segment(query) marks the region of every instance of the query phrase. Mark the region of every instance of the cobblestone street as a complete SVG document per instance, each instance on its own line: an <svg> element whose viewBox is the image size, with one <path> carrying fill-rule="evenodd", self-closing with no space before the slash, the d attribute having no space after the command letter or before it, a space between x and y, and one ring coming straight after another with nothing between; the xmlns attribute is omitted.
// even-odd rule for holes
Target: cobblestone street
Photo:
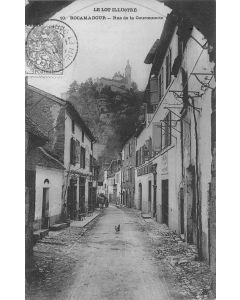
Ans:
<svg viewBox="0 0 240 300"><path fill-rule="evenodd" d="M150 219L145 220L141 218L139 211L125 208L120 209L111 206L84 228L69 227L58 232L50 232L48 236L39 241L34 248L35 271L27 277L26 299L141 299L213 299L212 284L212 275L206 263L198 261L195 247L186 245L181 239L164 225L159 224ZM115 233L114 226L121 224L121 229L119 233Z"/></svg>

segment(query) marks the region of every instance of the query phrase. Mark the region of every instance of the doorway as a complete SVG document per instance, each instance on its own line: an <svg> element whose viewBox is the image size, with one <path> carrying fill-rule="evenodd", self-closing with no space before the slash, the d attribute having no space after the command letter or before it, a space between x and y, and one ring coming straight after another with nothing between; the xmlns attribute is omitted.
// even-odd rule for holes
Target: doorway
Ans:
<svg viewBox="0 0 240 300"><path fill-rule="evenodd" d="M168 196L168 180L162 180L162 220L164 224L168 225L169 221L169 216L168 209L169 205Z"/></svg>
<svg viewBox="0 0 240 300"><path fill-rule="evenodd" d="M45 229L49 227L49 188L43 188L43 193L42 210L42 223L41 225L42 229Z"/></svg>
<svg viewBox="0 0 240 300"><path fill-rule="evenodd" d="M184 234L184 192L183 188L180 188L180 222L181 234Z"/></svg>
<svg viewBox="0 0 240 300"><path fill-rule="evenodd" d="M148 213L151 213L151 206L152 198L151 200L152 196L152 183L150 180L148 183Z"/></svg>
<svg viewBox="0 0 240 300"><path fill-rule="evenodd" d="M142 210L142 185L143 184L139 183L139 210Z"/></svg>
<svg viewBox="0 0 240 300"><path fill-rule="evenodd" d="M79 209L81 213L84 213L85 211L85 179L84 177L80 177L79 180Z"/></svg>
<svg viewBox="0 0 240 300"><path fill-rule="evenodd" d="M68 188L68 195L67 199L68 215L69 215L71 220L74 220L76 216L76 212L77 198L77 188L76 181L75 179L71 179L70 182L70 186Z"/></svg>
<svg viewBox="0 0 240 300"><path fill-rule="evenodd" d="M88 211L92 211L93 210L92 195L92 182L88 182Z"/></svg>

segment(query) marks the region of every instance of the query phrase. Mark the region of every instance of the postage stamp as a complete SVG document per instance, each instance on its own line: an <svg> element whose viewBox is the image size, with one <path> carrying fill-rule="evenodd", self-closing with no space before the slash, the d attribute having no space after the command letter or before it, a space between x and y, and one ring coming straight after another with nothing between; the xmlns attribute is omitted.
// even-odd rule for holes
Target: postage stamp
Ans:
<svg viewBox="0 0 240 300"><path fill-rule="evenodd" d="M78 42L76 34L70 26L62 21L53 19L51 19L41 25L32 27L26 27L26 45L25 49L26 53L26 71L25 71L27 75L52 75L50 74L58 75L62 75L64 70L69 66L70 66L75 59L78 51Z"/></svg>

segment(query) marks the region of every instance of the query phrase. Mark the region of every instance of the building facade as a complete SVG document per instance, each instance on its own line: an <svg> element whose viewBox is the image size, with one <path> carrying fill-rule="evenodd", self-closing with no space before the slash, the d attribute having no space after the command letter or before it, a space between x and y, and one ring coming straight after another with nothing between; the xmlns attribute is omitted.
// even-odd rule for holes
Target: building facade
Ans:
<svg viewBox="0 0 240 300"><path fill-rule="evenodd" d="M131 137L124 145L122 149L122 164L121 171L122 177L121 175L122 180L121 187L122 198L121 200L122 204L127 206L130 207L134 207L135 184L135 173L136 157L136 153L135 149L136 145L136 139L135 137Z"/></svg>
<svg viewBox="0 0 240 300"><path fill-rule="evenodd" d="M73 219L77 217L78 212L85 212L89 210L93 210L96 201L97 179L94 163L93 150L94 137L79 115L74 106L70 103L34 87L28 85L26 89L26 112L30 114L33 119L48 135L49 140L47 144L35 154L39 161L37 170L36 195L35 224L34 222L35 230L43 227L44 219L48 219L48 226L58 221L62 218L68 218Z"/></svg>
<svg viewBox="0 0 240 300"><path fill-rule="evenodd" d="M104 180L103 185L105 190L105 194L108 198L110 203L111 202L117 204L121 204L121 160L119 159L115 159L117 160L112 160L109 166L104 172Z"/></svg>
<svg viewBox="0 0 240 300"><path fill-rule="evenodd" d="M42 132L37 124L26 114L25 119L25 257L26 267L31 266L31 262L33 251L33 227L35 211L35 198L36 176L36 170L37 164L29 164L29 157L32 151L35 151L35 149L42 146L46 144L48 140L46 133Z"/></svg>
<svg viewBox="0 0 240 300"><path fill-rule="evenodd" d="M210 261L210 253L215 241L211 242L210 227L211 221L214 216L210 198L212 178L212 152L214 128L213 123L213 118L215 90L215 64L211 59L211 48L202 34L185 19L178 17L172 12L167 18L160 39L154 43L144 62L152 65L148 86L145 93L148 103L146 118L146 126L138 136L136 145L135 198L136 207L149 214L159 222L164 223L183 236L185 240L198 246L200 256Z"/></svg>

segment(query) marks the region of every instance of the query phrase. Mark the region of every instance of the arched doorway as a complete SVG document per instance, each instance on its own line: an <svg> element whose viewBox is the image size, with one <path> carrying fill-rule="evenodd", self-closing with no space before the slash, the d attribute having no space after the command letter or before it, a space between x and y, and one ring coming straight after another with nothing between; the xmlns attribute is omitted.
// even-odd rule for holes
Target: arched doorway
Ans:
<svg viewBox="0 0 240 300"><path fill-rule="evenodd" d="M139 192L138 190L139 194L138 192L139 196L139 210L142 210L142 185L143 184L139 183Z"/></svg>

